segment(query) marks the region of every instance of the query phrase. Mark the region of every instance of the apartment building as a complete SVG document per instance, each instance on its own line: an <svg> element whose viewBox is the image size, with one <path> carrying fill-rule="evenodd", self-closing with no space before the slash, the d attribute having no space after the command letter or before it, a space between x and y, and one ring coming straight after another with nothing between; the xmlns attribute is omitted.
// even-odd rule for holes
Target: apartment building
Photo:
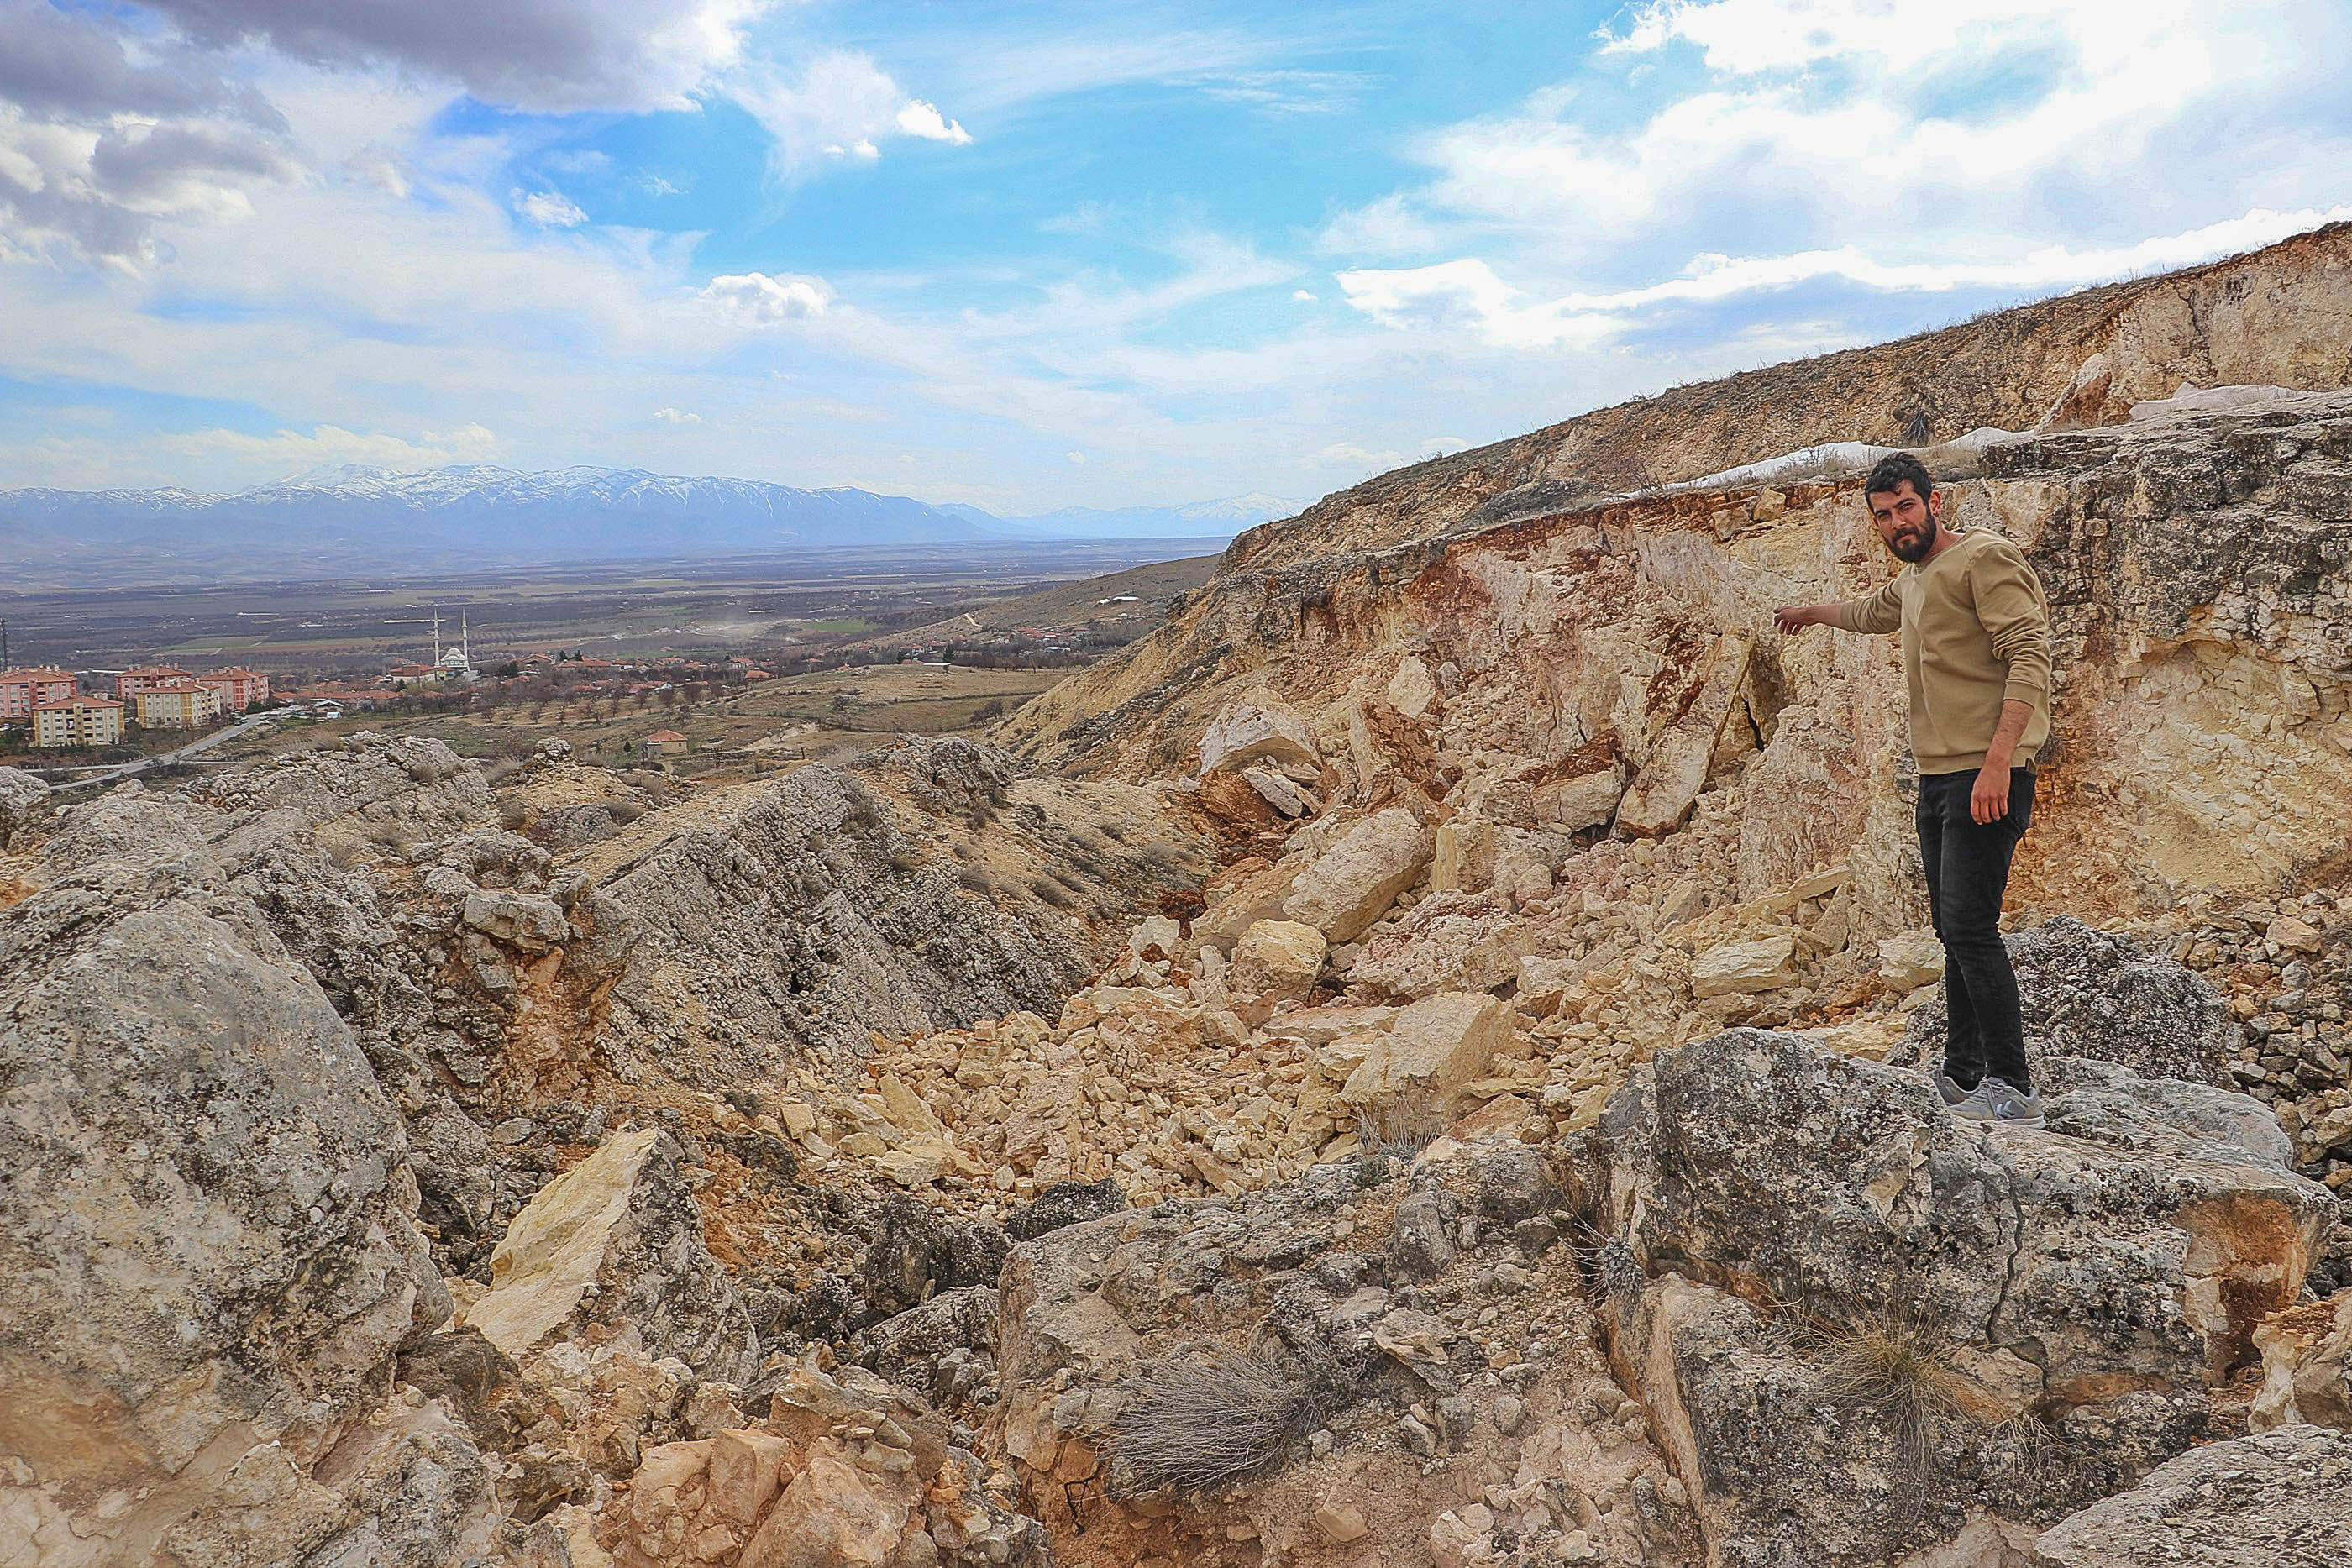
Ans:
<svg viewBox="0 0 2352 1568"><path fill-rule="evenodd" d="M140 666L125 670L113 678L114 697L127 704L132 703L141 693L162 686L185 683L194 678L191 672L176 666Z"/></svg>
<svg viewBox="0 0 2352 1568"><path fill-rule="evenodd" d="M109 699L79 695L37 706L31 712L35 745L38 747L93 747L118 744L124 736L124 704Z"/></svg>
<svg viewBox="0 0 2352 1568"><path fill-rule="evenodd" d="M41 705L65 702L78 695L78 682L70 673L51 667L25 667L0 671L0 723L28 723L34 709Z"/></svg>
<svg viewBox="0 0 2352 1568"><path fill-rule="evenodd" d="M196 674L191 677L195 684L214 688L218 695L221 711L243 714L257 704L267 702L271 695L269 675L247 668L237 667Z"/></svg>
<svg viewBox="0 0 2352 1568"><path fill-rule="evenodd" d="M144 728L196 728L220 716L220 694L214 688L188 680L157 685L138 691L133 697L137 723Z"/></svg>

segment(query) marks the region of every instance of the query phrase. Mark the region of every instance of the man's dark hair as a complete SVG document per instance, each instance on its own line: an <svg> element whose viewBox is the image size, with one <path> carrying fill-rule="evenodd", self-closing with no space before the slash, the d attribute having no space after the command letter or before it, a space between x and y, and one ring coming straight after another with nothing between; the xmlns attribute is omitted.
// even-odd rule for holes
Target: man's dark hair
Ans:
<svg viewBox="0 0 2352 1568"><path fill-rule="evenodd" d="M1929 497L1935 482L1925 465L1916 455L1907 452L1895 452L1879 460L1871 470L1865 482L1865 496L1895 492L1902 483L1908 481L1923 503Z"/></svg>

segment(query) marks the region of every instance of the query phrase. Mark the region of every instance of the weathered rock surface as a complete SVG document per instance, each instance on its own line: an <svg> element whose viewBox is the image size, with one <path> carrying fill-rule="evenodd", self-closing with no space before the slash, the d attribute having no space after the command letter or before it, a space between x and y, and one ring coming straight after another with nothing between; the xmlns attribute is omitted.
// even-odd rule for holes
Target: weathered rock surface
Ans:
<svg viewBox="0 0 2352 1568"><path fill-rule="evenodd" d="M738 1289L705 1247L700 1212L677 1169L677 1145L667 1134L649 1128L614 1134L595 1153L545 1186L515 1218L489 1258L490 1290L467 1308L466 1321L508 1355L524 1356L557 1336L572 1337L592 1324L634 1328L652 1354L675 1356L713 1381L748 1383L758 1365L758 1341Z"/></svg>
<svg viewBox="0 0 2352 1568"><path fill-rule="evenodd" d="M50 791L46 782L18 768L0 768L0 849L5 849L25 833L47 808Z"/></svg>
<svg viewBox="0 0 2352 1568"><path fill-rule="evenodd" d="M2249 1413L2252 1425L2258 1430L2293 1424L2318 1425L2352 1432L2352 1292L2339 1292L2330 1299L2295 1306L2274 1314L2255 1329L2252 1338L2263 1358L2264 1381Z"/></svg>
<svg viewBox="0 0 2352 1568"><path fill-rule="evenodd" d="M2033 1568L2326 1568L2352 1555L2352 1435L2309 1426L2290 1426L2263 1435L2210 1445L2169 1460L2133 1490L2093 1505L2042 1534L2028 1562Z"/></svg>
<svg viewBox="0 0 2352 1568"><path fill-rule="evenodd" d="M1314 926L1298 922L1268 920L1255 923L1243 935L1234 950L1225 983L1235 995L1268 1000L1304 1000L1311 992L1321 971L1326 950L1325 936Z"/></svg>
<svg viewBox="0 0 2352 1568"><path fill-rule="evenodd" d="M1234 699L1203 731L1200 744L1201 771L1236 770L1255 763L1319 765L1320 758L1309 719L1268 692Z"/></svg>
<svg viewBox="0 0 2352 1568"><path fill-rule="evenodd" d="M724 1563L744 1568L901 1568L917 1563L951 1568L1043 1568L1053 1557L1036 1522L1014 1515L991 1490L987 1470L971 1453L954 1445L944 1423L927 1405L860 1368L845 1368L834 1376L796 1365L776 1390L765 1422L652 1449L594 1528L618 1568L672 1568L683 1563Z"/></svg>
<svg viewBox="0 0 2352 1568"><path fill-rule="evenodd" d="M2229 1019L2224 1000L2211 986L2176 962L2147 956L2128 936L2096 930L2070 916L2056 916L2041 926L2005 938L2018 979L2029 1062L2037 1066L2044 1057L2071 1056L2118 1062L2142 1076L2227 1083L2224 1063L2234 1052L2238 1031ZM1941 1061L1948 1016L1940 990L1915 1009L1904 1046L1894 1059L1904 1063Z"/></svg>
<svg viewBox="0 0 2352 1568"><path fill-rule="evenodd" d="M1282 906L1288 919L1316 927L1333 943L1348 942L1385 914L1398 894L1419 880L1433 854L1433 831L1403 808L1392 808L1362 819L1328 849L1291 883Z"/></svg>
<svg viewBox="0 0 2352 1568"><path fill-rule="evenodd" d="M1054 1231L1016 1249L1005 1269L1000 1333L1003 1395L986 1434L1013 1461L1024 1499L1071 1560L1211 1562L1240 1542L1259 1557L1314 1568L1428 1562L1435 1540L1459 1563L1692 1563L1697 1545L1681 1490L1592 1351L1571 1248L1558 1245L1543 1158L1507 1141L1466 1146L1446 1140L1412 1163L1325 1166L1238 1203L1169 1203ZM1255 1432L1247 1478L1231 1488L1136 1493L1135 1481L1197 1437ZM1174 1364L1231 1368L1237 1375L1224 1404L1202 1406L1206 1433L1143 1417L1156 1377ZM1415 1204L1439 1214L1449 1237L1444 1262L1413 1279L1392 1270L1390 1216ZM1268 1398L1295 1412L1290 1422L1266 1420Z"/></svg>
<svg viewBox="0 0 2352 1568"><path fill-rule="evenodd" d="M213 1562L249 1550L291 1557L328 1541L366 1500L312 1470L380 1396L395 1354L447 1318L450 1299L425 1252L401 1126L343 1021L247 901L226 887L215 862L168 852L88 860L0 915L0 1329L8 1372L1 1389L0 1559L30 1564L144 1561L152 1551ZM477 1465L459 1433L444 1467ZM462 1515L465 1488L454 1486L433 1505Z"/></svg>
<svg viewBox="0 0 2352 1568"><path fill-rule="evenodd" d="M2032 1525L2125 1485L2204 1431L2213 1417L2210 1394L2251 1360L2255 1325L2296 1297L2333 1207L2322 1189L2284 1167L2285 1148L2252 1102L2204 1085L2138 1079L2109 1064L2053 1058L2050 1133L1975 1130L1957 1124L1917 1073L1856 1061L1789 1036L1738 1030L1662 1054L1612 1101L1582 1158L1581 1188L1601 1228L1628 1251L1613 1327L1616 1363L1646 1405L1706 1528L1712 1563L1876 1563L1956 1537L1978 1515ZM1907 1345L1901 1379L1841 1389L1829 1371L1892 1341ZM1925 1383L1944 1407L1907 1436L1892 1402ZM2032 1441L2042 1458L2024 1465L2018 1444Z"/></svg>

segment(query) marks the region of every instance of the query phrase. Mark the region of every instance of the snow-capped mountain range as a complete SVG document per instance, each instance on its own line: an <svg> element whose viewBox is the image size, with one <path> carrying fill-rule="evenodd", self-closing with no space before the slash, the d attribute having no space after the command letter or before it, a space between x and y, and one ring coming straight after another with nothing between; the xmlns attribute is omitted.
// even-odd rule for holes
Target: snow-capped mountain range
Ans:
<svg viewBox="0 0 2352 1568"><path fill-rule="evenodd" d="M968 505L937 505L853 488L802 489L754 481L583 466L531 473L473 465L412 474L344 465L226 496L173 488L100 491L0 490L0 580L65 582L96 575L116 581L159 581L200 577L266 580L426 569L436 570L803 550L936 546L1049 538L1228 538L1244 527L1299 510L1297 505L1259 494L1177 507L1071 508L1031 517L1000 517Z"/></svg>

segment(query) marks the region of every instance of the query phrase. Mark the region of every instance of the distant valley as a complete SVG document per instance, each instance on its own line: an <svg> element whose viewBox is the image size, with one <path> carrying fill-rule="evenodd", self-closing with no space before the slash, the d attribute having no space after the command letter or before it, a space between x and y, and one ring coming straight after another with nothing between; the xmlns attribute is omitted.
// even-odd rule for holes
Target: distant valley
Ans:
<svg viewBox="0 0 2352 1568"><path fill-rule="evenodd" d="M667 476L639 470L580 467L533 473L468 465L414 475L347 465L224 496L174 489L83 491L22 489L0 492L0 580L19 587L235 580L297 580L362 574L469 571L519 566L1079 538L1221 540L1254 524L1299 510L1298 504L1261 494L1171 507L1070 508L1034 517L1001 517L969 505L937 505L853 488L803 489L742 479Z"/></svg>

